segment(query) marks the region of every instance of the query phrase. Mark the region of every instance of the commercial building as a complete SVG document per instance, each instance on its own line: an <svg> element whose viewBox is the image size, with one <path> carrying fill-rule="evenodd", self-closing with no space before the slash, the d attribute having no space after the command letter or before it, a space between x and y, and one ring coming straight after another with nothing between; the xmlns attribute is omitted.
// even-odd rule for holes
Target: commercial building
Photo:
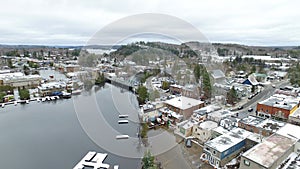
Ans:
<svg viewBox="0 0 300 169"><path fill-rule="evenodd" d="M6 85L18 88L29 87L36 87L40 84L42 79L40 75L26 75L20 72L16 72L14 73L6 73L0 74L0 85Z"/></svg>
<svg viewBox="0 0 300 169"><path fill-rule="evenodd" d="M164 104L169 110L173 111L178 114L183 115L183 118L186 119L190 118L193 113L193 111L198 109L202 107L204 107L204 102L200 100L195 99L186 97L184 96L180 96L182 97L178 97L165 101Z"/></svg>
<svg viewBox="0 0 300 169"><path fill-rule="evenodd" d="M259 116L265 117L269 117L271 116L275 118L287 120L290 114L292 114L299 106L299 98L284 95L276 94L263 101L257 103L257 111Z"/></svg>
<svg viewBox="0 0 300 169"><path fill-rule="evenodd" d="M285 123L271 119L264 119L260 117L253 116L249 116L242 119L238 122L238 127L242 128L248 131L255 133L260 134L263 136L269 136L276 132L278 130L285 125Z"/></svg>
<svg viewBox="0 0 300 169"><path fill-rule="evenodd" d="M296 110L291 114L290 114L288 118L288 122L296 125L300 125L300 109L298 106L297 110Z"/></svg>
<svg viewBox="0 0 300 169"><path fill-rule="evenodd" d="M207 160L212 166L217 167L221 167L223 166L234 158L240 153L244 150L246 143L246 139L251 133L243 129L237 128L235 128L226 134L222 135L207 142L204 145L203 151L204 153L201 157Z"/></svg>
<svg viewBox="0 0 300 169"><path fill-rule="evenodd" d="M273 135L267 138L261 143L248 150L248 151L242 154L241 158L240 169L255 169L260 168L271 169L275 169L292 153L294 149L294 145L296 142L296 140L277 134L273 134Z"/></svg>

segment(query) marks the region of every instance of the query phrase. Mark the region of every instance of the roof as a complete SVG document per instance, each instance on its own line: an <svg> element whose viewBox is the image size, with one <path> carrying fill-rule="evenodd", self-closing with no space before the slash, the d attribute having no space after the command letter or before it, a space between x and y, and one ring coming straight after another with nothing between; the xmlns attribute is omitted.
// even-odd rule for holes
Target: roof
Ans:
<svg viewBox="0 0 300 169"><path fill-rule="evenodd" d="M229 131L224 128L225 127L219 126L217 128L211 129L217 133L222 134L220 135L227 134Z"/></svg>
<svg viewBox="0 0 300 169"><path fill-rule="evenodd" d="M295 140L292 139L278 134L274 134L269 137L265 139L262 143L258 144L249 150L245 152L242 156L258 164L267 168L271 167L273 164L275 162L288 151L288 149L294 145L295 141Z"/></svg>
<svg viewBox="0 0 300 169"><path fill-rule="evenodd" d="M288 96L280 94L275 94L269 98L257 103L273 107L281 108L287 110L291 110L298 104L299 100L299 98L296 98L292 96Z"/></svg>
<svg viewBox="0 0 300 169"><path fill-rule="evenodd" d="M218 151L219 152L223 152L228 149L241 142L252 133L240 128L235 128L228 133L224 135L222 135L216 138L205 143L205 145Z"/></svg>
<svg viewBox="0 0 300 169"><path fill-rule="evenodd" d="M239 121L240 122L244 124L251 125L252 126L256 126L262 122L263 121L265 120L262 118L257 117L253 116L248 116L244 118Z"/></svg>
<svg viewBox="0 0 300 169"><path fill-rule="evenodd" d="M274 132L275 132L279 129L285 125L285 123L283 122L278 121L271 119L266 119L257 125L256 126L260 128Z"/></svg>
<svg viewBox="0 0 300 169"><path fill-rule="evenodd" d="M182 110L185 110L190 108L204 103L203 101L198 100L191 98L186 97L184 96L180 96L182 97L178 97L168 100L166 100L165 103L174 107L178 108Z"/></svg>
<svg viewBox="0 0 300 169"><path fill-rule="evenodd" d="M254 74L249 75L248 78L242 83L245 84L254 85L258 85L258 82L255 77Z"/></svg>
<svg viewBox="0 0 300 169"><path fill-rule="evenodd" d="M212 69L211 74L214 79L225 78L225 74L219 69L215 69L217 70L213 70Z"/></svg>
<svg viewBox="0 0 300 169"><path fill-rule="evenodd" d="M208 121L210 120L206 121L205 121L199 124L199 127L205 130L210 130L219 126L218 125L216 122L212 121Z"/></svg>
<svg viewBox="0 0 300 169"><path fill-rule="evenodd" d="M189 120L184 120L186 121L183 121L177 124L177 126L181 127L185 129L189 129L189 128L193 127L194 123L193 122Z"/></svg>
<svg viewBox="0 0 300 169"><path fill-rule="evenodd" d="M276 133L282 135L286 137L288 137L292 139L299 140L300 138L300 126L295 125L287 123L287 124L279 129Z"/></svg>

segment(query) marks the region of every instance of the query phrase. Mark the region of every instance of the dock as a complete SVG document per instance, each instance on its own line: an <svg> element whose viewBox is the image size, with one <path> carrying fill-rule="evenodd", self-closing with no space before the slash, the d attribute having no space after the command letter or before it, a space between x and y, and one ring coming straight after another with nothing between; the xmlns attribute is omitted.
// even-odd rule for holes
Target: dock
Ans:
<svg viewBox="0 0 300 169"><path fill-rule="evenodd" d="M116 139L128 139L129 137L129 135L118 135L117 134Z"/></svg>
<svg viewBox="0 0 300 169"><path fill-rule="evenodd" d="M118 120L118 123L121 124L126 124L130 121L126 120Z"/></svg>
<svg viewBox="0 0 300 169"><path fill-rule="evenodd" d="M119 115L119 118L128 118L128 117L127 113L126 115Z"/></svg>
<svg viewBox="0 0 300 169"><path fill-rule="evenodd" d="M109 164L105 164L102 162L106 159L107 155L106 153L99 153L92 151L91 151L87 153L83 158L73 169L83 169L87 167L97 169L107 169L111 166Z"/></svg>

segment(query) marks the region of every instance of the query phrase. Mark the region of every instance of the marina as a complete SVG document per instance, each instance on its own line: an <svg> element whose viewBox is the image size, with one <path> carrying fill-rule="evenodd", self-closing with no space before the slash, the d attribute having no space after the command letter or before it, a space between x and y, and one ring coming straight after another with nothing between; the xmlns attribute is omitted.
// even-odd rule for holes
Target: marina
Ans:
<svg viewBox="0 0 300 169"><path fill-rule="evenodd" d="M93 151L89 151L85 156L73 169L84 169L86 167L90 167L96 169L107 169L111 166L108 164L104 164L103 162L106 158L108 154L104 153L97 153Z"/></svg>

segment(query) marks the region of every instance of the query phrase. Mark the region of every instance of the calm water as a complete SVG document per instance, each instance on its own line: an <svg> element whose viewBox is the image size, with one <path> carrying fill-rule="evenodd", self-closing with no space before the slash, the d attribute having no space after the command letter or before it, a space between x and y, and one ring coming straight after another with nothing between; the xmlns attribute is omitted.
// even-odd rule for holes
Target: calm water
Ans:
<svg viewBox="0 0 300 169"><path fill-rule="evenodd" d="M82 157L90 150L109 154L105 162L112 166L116 164L120 165L120 169L132 169L139 168L140 159L121 157L112 153L107 151L107 147L122 146L122 142L105 143L103 147L94 143L82 128L74 108L74 100L89 97L89 93L83 93L82 95L74 97L73 99L53 101L40 103L32 102L30 104L13 106L8 104L5 108L0 108L0 169L69 169L73 168ZM111 125L114 129L132 136L136 135L138 123L132 122L124 126L117 125L118 116L120 108L124 111L132 111L132 106L116 107L113 101L114 98L110 87L107 87L96 92L95 95L96 101L100 108L103 116ZM137 144L133 143L125 146L131 150L138 152ZM100 135L104 137L111 132L105 130L97 129ZM90 111L89 106L85 106L86 112ZM117 88L116 92L121 95L121 91Z"/></svg>

